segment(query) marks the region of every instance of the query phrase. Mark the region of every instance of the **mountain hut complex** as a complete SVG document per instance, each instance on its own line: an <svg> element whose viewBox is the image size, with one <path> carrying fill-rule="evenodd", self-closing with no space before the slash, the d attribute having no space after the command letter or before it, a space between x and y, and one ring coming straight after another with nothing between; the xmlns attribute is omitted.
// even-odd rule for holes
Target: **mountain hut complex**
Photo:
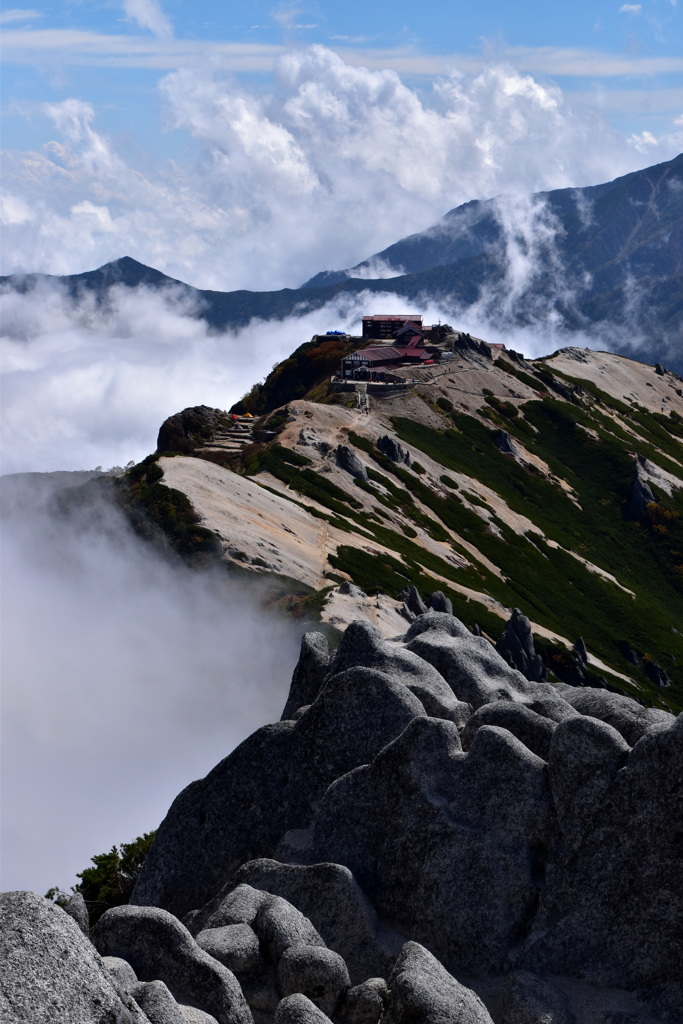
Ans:
<svg viewBox="0 0 683 1024"><path fill-rule="evenodd" d="M362 335L359 340L368 342L367 346L351 353L342 359L338 370L331 380L332 390L354 390L356 383L366 383L371 393L388 393L407 390L417 382L390 372L401 368L428 366L454 357L453 346L461 342L473 342L471 335L456 331L447 324L423 325L421 314L376 314L362 317ZM503 349L503 345L488 346ZM342 333L334 331L329 334Z"/></svg>

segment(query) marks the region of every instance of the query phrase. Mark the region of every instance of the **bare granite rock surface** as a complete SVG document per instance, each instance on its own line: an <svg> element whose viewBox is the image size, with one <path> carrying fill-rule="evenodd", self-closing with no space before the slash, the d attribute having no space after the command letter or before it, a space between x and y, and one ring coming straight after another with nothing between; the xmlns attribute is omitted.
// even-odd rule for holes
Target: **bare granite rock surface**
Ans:
<svg viewBox="0 0 683 1024"><path fill-rule="evenodd" d="M683 909L683 715L677 718L605 690L548 683L507 663L484 636L472 634L446 610L428 610L408 593L410 623L404 635L387 640L365 620L351 624L331 658L322 634L305 636L282 722L258 730L202 780L192 783L174 801L145 862L129 906L105 912L92 934L103 961L71 916L34 894L10 894L0 902L8 967L0 976L0 1005L12 1024L51 1022L54 1006L73 1024L175 1024L209 1020L224 1024L477 1024L679 1024L683 1019L683 989L680 973ZM30 978L26 992L16 979Z"/></svg>
<svg viewBox="0 0 683 1024"><path fill-rule="evenodd" d="M244 864L235 875L234 882L246 882L250 885L288 900L310 920L328 947L341 955L346 963L353 983L357 984L368 977L368 973L385 976L389 973L394 959L403 944L403 939L380 922L374 909L348 868L335 863L321 863L310 865L284 864L272 859L261 859ZM242 887L238 886L232 894L238 893Z"/></svg>
<svg viewBox="0 0 683 1024"><path fill-rule="evenodd" d="M350 986L350 979L347 967L340 955L322 946L295 945L288 948L279 959L277 966L277 976L279 988L284 997L298 992L307 996L318 1008L331 1017L335 1012L342 998Z"/></svg>
<svg viewBox="0 0 683 1024"><path fill-rule="evenodd" d="M130 963L140 981L163 981L178 1002L194 1005L215 1017L219 1024L252 1024L252 1016L234 974L199 947L185 927L167 911L158 908L129 906L120 906L108 910L99 920L93 932L93 942L103 955L122 957Z"/></svg>
<svg viewBox="0 0 683 1024"><path fill-rule="evenodd" d="M430 952L415 942L408 942L404 947L388 980L389 994L389 1005L383 1020L386 1024L397 1024L404 1021L410 1021L414 1024L451 1024L456 1021L460 1024L493 1024L487 1009L477 995L454 979Z"/></svg>
<svg viewBox="0 0 683 1024"><path fill-rule="evenodd" d="M377 1024L385 1012L389 999L389 988L384 978L368 978L365 982L347 990L340 1014L343 1024Z"/></svg>
<svg viewBox="0 0 683 1024"><path fill-rule="evenodd" d="M114 982L100 956L73 919L53 903L32 892L9 892L0 895L0 1017L4 1024L55 1024L62 1021L71 1024L148 1024L148 1019L132 997L126 998Z"/></svg>
<svg viewBox="0 0 683 1024"><path fill-rule="evenodd" d="M319 1009L312 1001L302 994L296 993L286 997L279 1002L274 1015L274 1024L330 1024L330 1018Z"/></svg>
<svg viewBox="0 0 683 1024"><path fill-rule="evenodd" d="M174 998L166 985L163 981L158 981L138 982L131 988L131 993L144 1011L151 1024L186 1024L186 1017L182 1008Z"/></svg>

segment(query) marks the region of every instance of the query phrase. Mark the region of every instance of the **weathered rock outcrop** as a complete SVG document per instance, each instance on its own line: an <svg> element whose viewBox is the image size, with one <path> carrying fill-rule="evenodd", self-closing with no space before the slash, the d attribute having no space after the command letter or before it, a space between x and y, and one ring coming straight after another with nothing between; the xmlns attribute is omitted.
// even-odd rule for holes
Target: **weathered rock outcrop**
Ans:
<svg viewBox="0 0 683 1024"><path fill-rule="evenodd" d="M509 664L520 671L528 679L532 681L543 682L547 680L547 671L540 656L535 651L530 620L515 607L502 635L496 645L496 649Z"/></svg>
<svg viewBox="0 0 683 1024"><path fill-rule="evenodd" d="M388 435L382 435L377 440L376 445L379 451L392 461L401 464L410 465L411 461L409 452L402 447L397 441Z"/></svg>
<svg viewBox="0 0 683 1024"><path fill-rule="evenodd" d="M455 724L428 718L417 718L369 764L342 778L328 790L316 810L307 847L299 850L301 859L337 861L348 866L382 918L391 921L398 930L426 946L451 969L471 973L497 973L534 908L539 893L539 851L549 839L551 803L544 762L504 729L484 725L477 731L470 753L463 753Z"/></svg>
<svg viewBox="0 0 683 1024"><path fill-rule="evenodd" d="M648 481L648 477L645 468L647 461L641 456L636 456L635 461L635 474L627 507L627 513L630 517L638 519L642 516L647 505L656 500L653 492Z"/></svg>
<svg viewBox="0 0 683 1024"><path fill-rule="evenodd" d="M337 465L355 478L363 480L367 480L367 470L359 458L354 449L346 445L338 445L335 451L335 457Z"/></svg>
<svg viewBox="0 0 683 1024"><path fill-rule="evenodd" d="M452 974L499 976L514 967L522 973L506 998L510 1006L541 999L547 975L577 977L598 985L640 989L665 1006L678 998L672 965L681 872L674 808L679 806L682 724L666 713L644 708L631 699L588 687L553 686L508 664L483 637L474 637L454 616L433 609L417 617L401 640L386 641L368 623L352 623L330 661L321 637L305 640L286 712L298 718L258 732L203 781L181 794L162 827L133 898L139 902L162 902L195 915L192 927L217 927L218 894L240 893L245 884L288 900L313 922L321 941L348 964L352 986L374 976L389 979L402 937L419 943ZM528 633L516 623L518 665L537 677ZM243 775L259 779L253 798L240 799ZM249 808L239 818L241 839L227 807ZM206 871L194 838L211 851ZM536 995L520 979L539 976Z"/></svg>
<svg viewBox="0 0 683 1024"><path fill-rule="evenodd" d="M308 632L302 639L300 656L292 678L289 696L282 715L282 720L291 719L300 708L313 703L319 693L329 666L329 650L327 638L322 633Z"/></svg>
<svg viewBox="0 0 683 1024"><path fill-rule="evenodd" d="M682 909L683 720L607 691L531 680L445 610L430 610L417 617L403 637L388 642L366 621L351 624L331 658L321 634L305 638L282 722L257 731L209 774L179 795L160 828L128 906L107 911L92 934L103 963L71 918L42 900L41 913L59 925L92 974L81 987L117 1009L131 1005L132 1021L179 1024L177 1016L231 1024L319 1024L542 1024L598 1024L619 1019L676 1024L683 1018L683 994L678 971ZM28 1002L10 1021L33 1022ZM589 1012L576 986L592 986ZM83 1019L121 1024L128 1019L103 1015ZM472 979L488 1006L462 981ZM44 979L58 970L48 957ZM71 990L60 978L55 991Z"/></svg>
<svg viewBox="0 0 683 1024"><path fill-rule="evenodd" d="M87 907L83 895L79 892L75 892L62 909L75 921L86 937L89 933L89 917Z"/></svg>
<svg viewBox="0 0 683 1024"><path fill-rule="evenodd" d="M130 963L140 981L163 981L177 1001L195 1006L214 1016L219 1024L252 1024L252 1016L234 974L198 946L186 928L168 912L158 908L130 906L120 906L108 910L99 920L93 932L93 942L102 955L119 957Z"/></svg>
<svg viewBox="0 0 683 1024"><path fill-rule="evenodd" d="M225 430L230 423L228 415L225 411L201 405L187 408L165 420L159 431L157 442L157 452L173 451L189 454L209 442L217 430Z"/></svg>
<svg viewBox="0 0 683 1024"><path fill-rule="evenodd" d="M261 859L243 865L234 877L233 882L245 882L258 889L284 898L301 910L311 922L328 947L341 955L346 963L354 985L366 979L369 973L384 977L389 973L394 959L402 945L402 939L380 922L374 909L348 868L338 864L320 863L312 865L286 864L270 859Z"/></svg>
<svg viewBox="0 0 683 1024"><path fill-rule="evenodd" d="M428 951L415 942L409 942L404 947L389 978L389 1004L387 1014L383 1019L386 1024L396 1024L408 1020L417 1024L447 1024L452 1021L457 1021L461 1024L492 1024L491 1018L481 1000L470 990L458 983Z"/></svg>
<svg viewBox="0 0 683 1024"><path fill-rule="evenodd" d="M75 921L60 908L32 892L8 892L0 895L0 1016L5 1024L54 1024L57 1020L76 1024L148 1024L148 1019L135 1001L119 990L97 951L82 933Z"/></svg>

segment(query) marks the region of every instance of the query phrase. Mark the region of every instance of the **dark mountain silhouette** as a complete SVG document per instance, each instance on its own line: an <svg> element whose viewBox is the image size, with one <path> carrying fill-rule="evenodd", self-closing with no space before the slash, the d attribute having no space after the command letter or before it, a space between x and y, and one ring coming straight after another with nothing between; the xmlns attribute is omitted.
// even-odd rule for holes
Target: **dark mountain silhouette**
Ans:
<svg viewBox="0 0 683 1024"><path fill-rule="evenodd" d="M536 194L533 198L545 205L560 225L556 242L567 266L592 271L627 260L647 274L680 273L683 268L683 247L670 245L669 232L675 230L675 239L681 240L683 205L683 158L682 154L671 161L618 178L609 183L583 188L569 188ZM408 236L350 270L320 273L304 284L303 288L337 284L360 271L365 272L377 259L410 275L458 263L489 253L501 242L504 233L498 207L506 201L503 197L484 201L471 201L448 212L441 220L425 231Z"/></svg>
<svg viewBox="0 0 683 1024"><path fill-rule="evenodd" d="M615 347L628 355L639 334L645 343L643 354L650 360L667 357L672 364L682 359L676 348L683 331L683 154L673 160L593 187L565 189L536 194L520 210L507 198L470 202L453 210L431 228L401 240L352 269L318 274L304 285L327 288L367 276L378 263L397 268L398 276L380 281L380 290L394 290L416 299L421 293L465 307L483 299L488 318L502 326L541 323L552 307L568 330L598 328L608 338L604 328L613 325L621 329ZM522 257L532 261L530 279L510 303L502 301L501 289L509 292L508 262L515 246Z"/></svg>
<svg viewBox="0 0 683 1024"><path fill-rule="evenodd" d="M652 363L660 360L680 373L683 367L683 166L683 156L597 186L556 190L518 199L507 197L467 203L453 210L426 231L409 236L349 270L320 272L299 288L266 292L201 290L179 282L126 256L93 271L54 279L42 274L0 278L0 284L26 292L45 280L60 280L72 296L92 291L104 300L111 286L181 289L196 305L197 311L215 331L245 326L253 317L268 320L315 311L343 294L367 292L399 294L412 303L439 302L452 311L452 320L475 307L482 320L502 330L550 323L570 340L580 330L603 347ZM371 278L377 260L398 269L396 277Z"/></svg>

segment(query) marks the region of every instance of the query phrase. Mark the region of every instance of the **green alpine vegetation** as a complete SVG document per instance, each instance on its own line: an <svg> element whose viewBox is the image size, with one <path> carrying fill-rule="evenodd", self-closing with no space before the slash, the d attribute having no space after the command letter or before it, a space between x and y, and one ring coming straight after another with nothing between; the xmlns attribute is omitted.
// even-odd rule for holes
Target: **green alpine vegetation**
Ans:
<svg viewBox="0 0 683 1024"><path fill-rule="evenodd" d="M128 903L138 876L156 833L152 831L120 846L114 845L108 852L95 855L91 858L91 865L75 875L81 880L72 889L72 894L66 893L58 888L52 888L44 895L63 907L73 893L80 893L85 899L91 929L107 909Z"/></svg>
<svg viewBox="0 0 683 1024"><path fill-rule="evenodd" d="M386 594L399 615L404 590L413 584L423 595L442 590L463 622L496 642L513 608L520 608L534 623L538 648L553 679L572 676L572 646L582 639L591 658L584 675L655 706L683 710L683 381L673 373L605 353L571 350L533 361L454 334L449 359L400 372L420 384L390 398L370 393L370 416L360 411L353 391L329 393L328 382L343 356L361 343L358 338L315 336L282 362L236 406L234 436L223 412L199 406L170 418L160 432L160 449L114 484L117 501L142 536L160 536L189 563L199 566L225 560L225 546L205 524L201 504L184 493L182 475L169 484L162 468L175 454L211 461L224 476L227 537L235 511L229 497L236 472L277 502L268 543L256 537L249 553L234 545L226 564L232 573L270 577L277 605L293 615L315 616L333 639L339 622L327 609L337 583L348 579L370 597ZM297 537L301 521L288 525L286 508L305 510L317 539L309 553L283 555L284 536ZM184 443L178 452L160 450L176 435ZM279 552L283 562L273 565L265 549ZM392 632L403 629L398 617Z"/></svg>

